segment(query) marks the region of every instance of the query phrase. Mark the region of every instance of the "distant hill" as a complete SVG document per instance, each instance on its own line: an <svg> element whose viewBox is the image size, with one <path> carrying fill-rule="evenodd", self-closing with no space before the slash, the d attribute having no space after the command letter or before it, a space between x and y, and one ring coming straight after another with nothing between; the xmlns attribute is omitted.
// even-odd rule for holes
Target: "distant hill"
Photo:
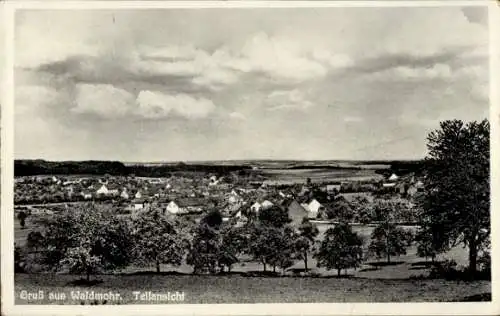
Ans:
<svg viewBox="0 0 500 316"><path fill-rule="evenodd" d="M167 176L173 172L204 172L220 174L222 175L232 171L251 169L249 166L231 165L211 165L178 163L174 164L154 165L127 165L117 161L63 161L59 162L42 160L15 160L14 167L14 176L20 176L43 175L52 175L56 174L63 175L78 175L82 174L95 175L104 175L106 174L120 176L132 175L147 177L160 177Z"/></svg>

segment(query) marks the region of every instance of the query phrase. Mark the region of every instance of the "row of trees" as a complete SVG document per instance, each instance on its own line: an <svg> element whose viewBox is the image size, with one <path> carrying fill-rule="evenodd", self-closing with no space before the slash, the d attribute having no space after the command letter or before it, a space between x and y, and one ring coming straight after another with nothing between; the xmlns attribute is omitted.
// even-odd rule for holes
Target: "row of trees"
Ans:
<svg viewBox="0 0 500 316"><path fill-rule="evenodd" d="M411 239L404 231L387 222L374 229L369 247L364 247L362 238L354 232L348 224L340 224L327 230L322 241L317 240L319 229L306 218L298 228L292 227L286 210L276 207L263 210L246 224L241 227L230 221L224 222L218 211L209 212L198 224L167 215L159 209L150 207L132 217L118 215L106 208L98 208L91 203L83 207L65 211L48 218L40 219L38 225L41 229L30 232L27 239L25 255L46 270L58 270L65 269L72 273L83 273L89 278L93 274L125 267L132 264L140 266L153 266L159 273L162 265L178 266L184 261L193 267L194 273L209 273L230 272L233 265L245 259L261 263L265 273L270 267L274 273L279 268L283 272L297 261L304 261L305 271L309 270L308 263L311 256L315 258L319 267L341 270L356 267L369 255L379 258L386 257L389 262L391 256L404 254Z"/></svg>

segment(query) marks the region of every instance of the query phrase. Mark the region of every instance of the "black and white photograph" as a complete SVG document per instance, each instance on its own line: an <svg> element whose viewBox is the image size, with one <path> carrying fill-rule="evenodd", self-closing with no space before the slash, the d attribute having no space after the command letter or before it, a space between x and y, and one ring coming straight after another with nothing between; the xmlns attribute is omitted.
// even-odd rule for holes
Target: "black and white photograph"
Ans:
<svg viewBox="0 0 500 316"><path fill-rule="evenodd" d="M490 46L491 4L482 1L428 5L394 1L382 5L327 2L306 4L229 1L170 6L113 2L98 6L20 6L12 10L12 106L1 117L12 122L5 132L13 143L9 171L1 176L11 175L8 202L2 194L2 224L2 260L10 260L13 306L72 305L76 312L81 305L178 305L207 304L216 315L218 304L261 304L314 303L448 303L476 302L493 306L491 187L492 172L490 134L491 118L498 115L491 102Z"/></svg>

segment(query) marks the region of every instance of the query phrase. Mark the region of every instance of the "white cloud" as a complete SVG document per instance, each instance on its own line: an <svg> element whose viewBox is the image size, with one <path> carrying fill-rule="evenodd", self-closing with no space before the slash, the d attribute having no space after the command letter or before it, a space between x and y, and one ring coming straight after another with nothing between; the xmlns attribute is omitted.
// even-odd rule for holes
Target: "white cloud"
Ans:
<svg viewBox="0 0 500 316"><path fill-rule="evenodd" d="M240 121L243 121L247 119L245 115L239 112L231 112L230 114L229 112L229 117L232 119Z"/></svg>
<svg viewBox="0 0 500 316"><path fill-rule="evenodd" d="M345 68L353 66L354 62L348 55L344 54L335 54L326 49L321 48L317 48L312 51L312 56L313 58L326 64L335 69L340 68Z"/></svg>
<svg viewBox="0 0 500 316"><path fill-rule="evenodd" d="M105 118L117 118L125 116L130 113L134 106L134 95L123 89L117 88L109 84L77 84L76 89L77 93L75 99L76 107L72 108L71 110L76 113L85 113L96 114Z"/></svg>
<svg viewBox="0 0 500 316"><path fill-rule="evenodd" d="M197 119L206 117L213 111L215 110L215 106L212 101L204 98L197 99L185 94L170 95L154 91L141 91L137 98L137 106L136 114L147 118L159 118L169 116L171 113L189 119Z"/></svg>
<svg viewBox="0 0 500 316"><path fill-rule="evenodd" d="M283 110L306 110L313 106L313 103L310 101L305 99L304 93L299 90L295 89L290 91L275 91L268 95L265 101L268 106L270 111Z"/></svg>
<svg viewBox="0 0 500 316"><path fill-rule="evenodd" d="M234 83L238 81L238 76L234 72L227 70L215 67L211 67L202 73L200 76L193 78L192 82L199 85L203 86L207 86L213 88L217 90L221 86L229 85Z"/></svg>
<svg viewBox="0 0 500 316"><path fill-rule="evenodd" d="M296 82L313 79L326 75L327 69L320 63L312 59L307 57L307 52L296 42L275 37L270 37L265 33L258 33L249 39L242 48L239 55L225 65L243 72L261 72L275 79Z"/></svg>

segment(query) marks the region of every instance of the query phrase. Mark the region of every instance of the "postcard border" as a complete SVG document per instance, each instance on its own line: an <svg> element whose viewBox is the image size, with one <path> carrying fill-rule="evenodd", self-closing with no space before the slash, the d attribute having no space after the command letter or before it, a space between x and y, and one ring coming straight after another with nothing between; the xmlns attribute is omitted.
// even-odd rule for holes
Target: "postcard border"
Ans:
<svg viewBox="0 0 500 316"><path fill-rule="evenodd" d="M276 304L204 304L94 306L14 305L13 242L13 163L14 73L13 69L14 61L14 11L22 9L86 9L127 8L132 9L155 8L243 8L264 7L268 8L281 7L315 7L319 8L334 7L390 7L403 6L407 7L434 6L489 6L490 58L490 100L491 144L490 160L491 170L491 223L499 223L500 195L492 192L500 192L499 173L500 164L492 163L500 160L500 113L499 109L500 91L498 72L491 70L500 69L500 42L496 26L500 25L499 7L495 2L478 0L468 1L431 1L253 1L173 1L169 2L149 1L142 2L138 1L27 1L6 2L1 8L5 28L3 47L6 52L2 71L1 156L1 232L2 260L1 264L2 308L6 315L63 315L77 313L83 315L98 313L115 313L121 315L134 315L139 306L141 314L200 315L338 315L398 315L402 314L419 315L492 315L500 313L498 286L500 274L499 256L500 230L492 224L492 302L476 303L315 303L293 304L288 303Z"/></svg>

